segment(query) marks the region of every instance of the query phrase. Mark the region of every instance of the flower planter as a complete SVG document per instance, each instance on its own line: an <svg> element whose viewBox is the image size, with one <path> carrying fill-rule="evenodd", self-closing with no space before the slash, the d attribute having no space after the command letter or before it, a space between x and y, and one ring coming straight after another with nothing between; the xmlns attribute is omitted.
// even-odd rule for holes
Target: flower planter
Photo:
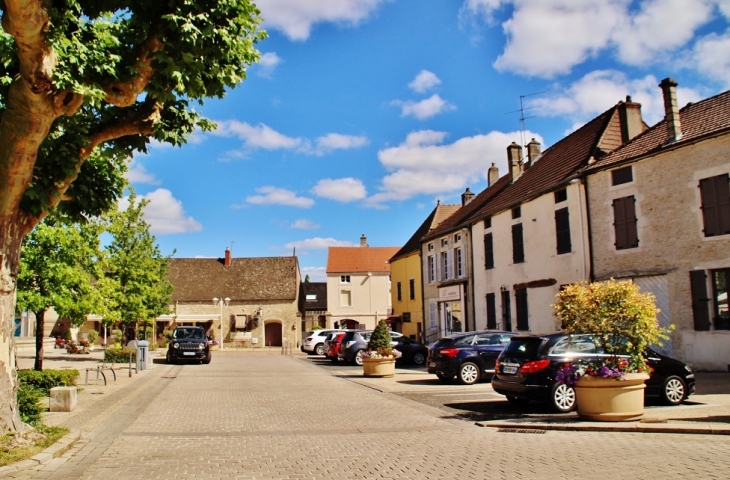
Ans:
<svg viewBox="0 0 730 480"><path fill-rule="evenodd" d="M640 419L644 413L644 396L645 382L650 376L643 373L631 373L625 375L623 380L609 379L586 376L581 376L575 385L578 415L581 419L595 421L607 421L611 422L624 421L631 421Z"/></svg>
<svg viewBox="0 0 730 480"><path fill-rule="evenodd" d="M363 358L363 376L382 377L393 377L395 373L395 357L390 357L386 358Z"/></svg>

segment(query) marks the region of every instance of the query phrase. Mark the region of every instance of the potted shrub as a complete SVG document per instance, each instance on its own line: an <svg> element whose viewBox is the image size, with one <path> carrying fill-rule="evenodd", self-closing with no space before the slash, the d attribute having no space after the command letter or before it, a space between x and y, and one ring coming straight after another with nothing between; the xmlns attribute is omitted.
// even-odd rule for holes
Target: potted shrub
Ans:
<svg viewBox="0 0 730 480"><path fill-rule="evenodd" d="M120 329L115 329L111 331L114 338L115 346L115 348L121 348L122 344L122 330Z"/></svg>
<svg viewBox="0 0 730 480"><path fill-rule="evenodd" d="M99 334L96 330L90 330L87 334L88 341L89 345L89 351L93 351L95 347L95 343L98 338Z"/></svg>
<svg viewBox="0 0 730 480"><path fill-rule="evenodd" d="M644 411L644 383L650 371L644 357L644 351L649 345L660 343L672 329L664 329L659 326L654 296L651 292L641 293L637 285L630 281L616 281L612 279L604 282L571 284L558 294L558 301L553 305L556 317L560 320L564 334L588 334L594 342L597 351L605 355L599 359L576 366L566 364L558 373L556 380L563 383L574 384L579 418L602 421L624 421L640 419Z"/></svg>
<svg viewBox="0 0 730 480"><path fill-rule="evenodd" d="M392 377L395 373L395 362L400 353L392 348L392 338L388 327L384 320L380 320L369 340L368 345L368 350L362 354L364 376L387 377Z"/></svg>

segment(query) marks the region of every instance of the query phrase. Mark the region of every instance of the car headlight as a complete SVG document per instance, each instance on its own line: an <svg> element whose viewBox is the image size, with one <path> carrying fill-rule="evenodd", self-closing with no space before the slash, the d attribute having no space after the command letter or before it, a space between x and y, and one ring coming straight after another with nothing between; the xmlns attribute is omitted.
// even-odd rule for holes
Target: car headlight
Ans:
<svg viewBox="0 0 730 480"><path fill-rule="evenodd" d="M204 349L204 344L200 343L197 346L198 349L200 350Z"/></svg>
<svg viewBox="0 0 730 480"><path fill-rule="evenodd" d="M686 365L684 366L685 370L686 370L691 373L692 373L692 370L690 366L688 365Z"/></svg>
<svg viewBox="0 0 730 480"><path fill-rule="evenodd" d="M175 342L177 343L173 343L173 345L172 345L174 349L178 349L179 347L179 343Z"/></svg>

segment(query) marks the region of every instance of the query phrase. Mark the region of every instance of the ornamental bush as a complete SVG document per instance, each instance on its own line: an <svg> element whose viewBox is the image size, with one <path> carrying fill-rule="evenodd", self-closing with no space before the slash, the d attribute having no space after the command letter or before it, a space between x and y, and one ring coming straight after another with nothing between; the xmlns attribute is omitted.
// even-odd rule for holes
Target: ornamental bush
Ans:
<svg viewBox="0 0 730 480"><path fill-rule="evenodd" d="M372 334L368 343L368 349L371 351L375 351L390 355L392 351L392 345L391 347L392 338L388 327L385 321L381 319Z"/></svg>
<svg viewBox="0 0 730 480"><path fill-rule="evenodd" d="M61 370L48 369L41 371L29 369L18 370L18 380L20 385L26 385L39 391L42 395L49 396L51 388L62 386L74 386L76 381L79 377L79 373L77 369Z"/></svg>
<svg viewBox="0 0 730 480"><path fill-rule="evenodd" d="M136 349L134 348L122 347L124 348L107 348L104 353L104 363L129 363L130 353L131 355L131 362L136 362Z"/></svg>

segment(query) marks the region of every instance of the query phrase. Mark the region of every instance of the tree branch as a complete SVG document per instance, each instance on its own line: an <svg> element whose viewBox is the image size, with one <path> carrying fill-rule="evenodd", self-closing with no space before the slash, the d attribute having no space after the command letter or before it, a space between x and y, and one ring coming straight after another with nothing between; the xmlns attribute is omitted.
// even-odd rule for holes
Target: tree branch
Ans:
<svg viewBox="0 0 730 480"><path fill-rule="evenodd" d="M121 107L126 107L134 104L137 98L144 90L154 73L154 70L151 65L153 58L153 53L162 50L164 43L157 38L153 37L146 42L141 51L137 59L137 63L136 67L138 74L127 82L112 83L104 88L106 95L105 100L109 103Z"/></svg>

